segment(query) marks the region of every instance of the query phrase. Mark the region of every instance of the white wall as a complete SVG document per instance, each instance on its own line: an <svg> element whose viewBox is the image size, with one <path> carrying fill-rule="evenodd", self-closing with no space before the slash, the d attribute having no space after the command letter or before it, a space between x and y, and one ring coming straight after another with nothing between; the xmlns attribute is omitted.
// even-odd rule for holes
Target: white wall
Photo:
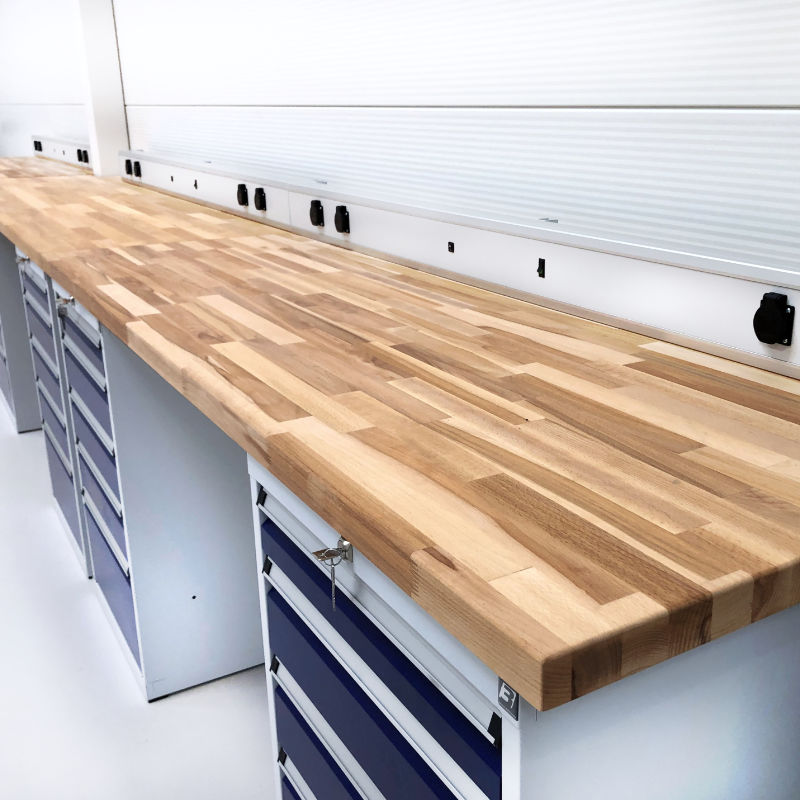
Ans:
<svg viewBox="0 0 800 800"><path fill-rule="evenodd" d="M0 156L32 155L31 136L37 134L86 141L88 128L85 109L85 71L77 0L0 0Z"/></svg>
<svg viewBox="0 0 800 800"><path fill-rule="evenodd" d="M538 222L541 216L557 218L559 228L719 257L793 268L800 264L800 191L800 4L768 0L622 0L610 5L591 0L475 2L471 0L341 1L213 0L115 0L116 16L132 148L169 156L202 159L260 173L292 170L366 196L517 222Z"/></svg>
<svg viewBox="0 0 800 800"><path fill-rule="evenodd" d="M601 105L732 106L797 105L800 98L800 56L797 45L800 8L780 0L619 0L610 4L587 0L497 0L491 4L481 0L293 0L169 0L115 0L127 97L130 104L315 105L453 105L594 106Z"/></svg>

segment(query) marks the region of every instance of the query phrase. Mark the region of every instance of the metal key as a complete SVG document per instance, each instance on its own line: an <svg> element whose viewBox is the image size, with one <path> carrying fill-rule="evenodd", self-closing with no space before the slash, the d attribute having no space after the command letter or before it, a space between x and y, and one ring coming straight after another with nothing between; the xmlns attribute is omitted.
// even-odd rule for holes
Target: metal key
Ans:
<svg viewBox="0 0 800 800"><path fill-rule="evenodd" d="M347 541L340 538L336 548L327 548L313 552L314 557L325 565L330 567L331 573L331 599L333 612L336 610L336 586L335 567L343 561L353 561L353 555L352 545Z"/></svg>

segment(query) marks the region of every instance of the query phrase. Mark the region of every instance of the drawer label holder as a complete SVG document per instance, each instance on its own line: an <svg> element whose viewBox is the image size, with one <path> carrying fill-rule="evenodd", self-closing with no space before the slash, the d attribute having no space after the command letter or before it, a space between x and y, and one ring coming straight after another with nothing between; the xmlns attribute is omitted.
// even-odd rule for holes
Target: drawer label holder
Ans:
<svg viewBox="0 0 800 800"><path fill-rule="evenodd" d="M500 706L512 716L515 720L519 720L519 694L502 679L498 677L498 702Z"/></svg>

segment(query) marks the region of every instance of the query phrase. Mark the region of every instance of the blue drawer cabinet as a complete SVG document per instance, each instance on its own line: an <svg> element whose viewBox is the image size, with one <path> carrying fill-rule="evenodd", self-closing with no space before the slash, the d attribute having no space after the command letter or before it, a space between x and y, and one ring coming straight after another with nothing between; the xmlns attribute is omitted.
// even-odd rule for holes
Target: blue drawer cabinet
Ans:
<svg viewBox="0 0 800 800"><path fill-rule="evenodd" d="M336 571L336 604L332 604L330 570L321 566L313 551L329 549L340 537L253 459L248 459L256 500L257 536L264 590L262 612L266 631L265 656L270 665L269 682L275 712L280 772L275 772L277 792L304 794L307 785L317 798L328 797L323 782L316 788L313 777L325 769L320 751L340 768L336 787L369 799L374 795L390 800L503 800L503 730L506 723L498 699L498 677L466 651L409 598L352 549ZM466 672L455 671L442 655L462 652Z"/></svg>
<svg viewBox="0 0 800 800"><path fill-rule="evenodd" d="M276 727L279 747L290 758L317 798L328 800L362 800L360 793L355 789L341 768L312 730L292 702L281 689L277 687L275 694ZM284 778L284 797L294 798L299 796Z"/></svg>
<svg viewBox="0 0 800 800"><path fill-rule="evenodd" d="M65 404L63 357L59 345L57 317L53 312L53 300L51 283L39 270L24 259L19 267L24 311L27 328L40 416L43 423L53 494L67 527L75 540L84 569L89 572L84 524L80 508L78 471L74 458L72 419Z"/></svg>
<svg viewBox="0 0 800 800"><path fill-rule="evenodd" d="M420 670L369 619L346 594L340 592L337 598L336 611L332 609L330 579L273 522L267 518L262 525L262 545L264 554L278 565L292 582L369 666L386 686L434 736L489 798L500 798L501 755L499 749L460 712Z"/></svg>
<svg viewBox="0 0 800 800"><path fill-rule="evenodd" d="M244 452L119 340L101 327L95 318L51 278L46 279L50 320L37 315L32 288L29 293L31 326L40 333L23 337L23 354L30 363L32 350L39 374L40 405L48 428L48 449L56 498L70 525L83 533L83 555L100 601L146 699L151 700L264 663L258 611L258 579L252 569L254 544L246 481ZM55 344L55 361L45 347L45 331ZM19 314L25 324L24 303L20 297Z"/></svg>
<svg viewBox="0 0 800 800"><path fill-rule="evenodd" d="M80 488L93 576L137 665L141 668L136 611L130 574L129 558L106 374L102 337L99 328L87 321L88 312L79 310L74 300L64 304L60 317L60 335L69 389L68 395L73 427Z"/></svg>

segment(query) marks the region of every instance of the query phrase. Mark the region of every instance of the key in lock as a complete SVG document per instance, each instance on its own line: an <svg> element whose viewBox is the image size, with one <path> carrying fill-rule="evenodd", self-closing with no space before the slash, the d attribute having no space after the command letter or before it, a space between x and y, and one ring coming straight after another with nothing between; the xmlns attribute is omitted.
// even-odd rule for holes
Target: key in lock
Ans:
<svg viewBox="0 0 800 800"><path fill-rule="evenodd" d="M331 598L333 611L336 611L336 586L335 567L344 561L352 562L353 558L353 549L350 542L340 538L335 548L326 548L313 552L313 556L322 563L330 567L331 573Z"/></svg>

